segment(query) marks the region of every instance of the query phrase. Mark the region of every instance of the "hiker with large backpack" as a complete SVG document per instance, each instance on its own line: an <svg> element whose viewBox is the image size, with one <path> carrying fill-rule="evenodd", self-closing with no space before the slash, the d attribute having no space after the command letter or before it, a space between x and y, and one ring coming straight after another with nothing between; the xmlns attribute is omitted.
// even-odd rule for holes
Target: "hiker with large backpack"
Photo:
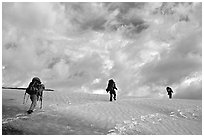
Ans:
<svg viewBox="0 0 204 137"><path fill-rule="evenodd" d="M40 108L42 108L42 101L43 91L45 88L46 87L42 84L41 83L40 79L38 77L34 77L30 83L27 89L26 90L25 94L24 95L24 103L25 101L25 95L28 94L30 95L31 102L32 102L30 107L28 111L26 112L29 114L31 114L36 106L37 105L37 101L41 100L39 101L41 101L41 105Z"/></svg>
<svg viewBox="0 0 204 137"><path fill-rule="evenodd" d="M172 97L173 90L169 87L166 88L169 98L170 100Z"/></svg>
<svg viewBox="0 0 204 137"><path fill-rule="evenodd" d="M109 91L110 95L110 100L111 102L113 97L115 101L116 99L116 95L115 88L117 90L116 84L115 83L113 79L110 79L108 83L108 87L106 88L107 94Z"/></svg>

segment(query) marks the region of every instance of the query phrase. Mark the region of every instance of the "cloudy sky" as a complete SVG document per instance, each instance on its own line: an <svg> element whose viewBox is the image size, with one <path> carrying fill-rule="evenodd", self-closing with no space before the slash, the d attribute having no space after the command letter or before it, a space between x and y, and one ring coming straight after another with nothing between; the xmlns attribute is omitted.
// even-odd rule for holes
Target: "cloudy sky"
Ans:
<svg viewBox="0 0 204 137"><path fill-rule="evenodd" d="M33 76L39 76L47 88L62 89L68 92L72 90L93 93L104 93L108 79L113 78L116 82L119 89L119 95L125 95L141 97L147 97L166 98L165 86L171 86L175 93L174 98L202 99L202 93L202 7L201 3L7 3L3 2L2 7L2 81L3 86L27 87Z"/></svg>

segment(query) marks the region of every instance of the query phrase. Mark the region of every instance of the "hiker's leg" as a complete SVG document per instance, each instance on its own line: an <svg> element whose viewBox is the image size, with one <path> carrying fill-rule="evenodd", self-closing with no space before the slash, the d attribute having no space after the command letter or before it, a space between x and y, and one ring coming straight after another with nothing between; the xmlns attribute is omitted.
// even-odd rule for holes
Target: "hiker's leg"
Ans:
<svg viewBox="0 0 204 137"><path fill-rule="evenodd" d="M169 98L171 99L172 98L172 94L169 94Z"/></svg>
<svg viewBox="0 0 204 137"><path fill-rule="evenodd" d="M32 102L30 108L28 109L33 111L37 104L37 95L31 95L30 98Z"/></svg>
<svg viewBox="0 0 204 137"><path fill-rule="evenodd" d="M110 101L112 101L112 93L110 93Z"/></svg>
<svg viewBox="0 0 204 137"><path fill-rule="evenodd" d="M113 96L114 94L114 100L116 100L116 92L114 92Z"/></svg>

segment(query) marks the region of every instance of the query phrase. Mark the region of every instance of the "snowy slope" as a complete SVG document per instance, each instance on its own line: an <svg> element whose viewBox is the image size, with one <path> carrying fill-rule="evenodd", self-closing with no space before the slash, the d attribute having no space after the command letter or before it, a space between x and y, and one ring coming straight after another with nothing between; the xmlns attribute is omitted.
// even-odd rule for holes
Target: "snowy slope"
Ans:
<svg viewBox="0 0 204 137"><path fill-rule="evenodd" d="M202 135L202 100L188 100L174 99L170 100L166 99L158 99L126 97L118 97L117 102L108 102L109 96L107 95L102 95L68 92L57 91L53 92L45 92L44 103L43 101L44 106L43 110L39 110L39 105L33 115L28 116L23 113L28 109L30 102L29 100L26 105L22 105L23 93L24 92L7 90L3 90L2 97L3 97L2 114L2 124L3 134L54 134L52 135L61 134L133 134L146 135L144 134L152 135L156 134L163 135Z"/></svg>

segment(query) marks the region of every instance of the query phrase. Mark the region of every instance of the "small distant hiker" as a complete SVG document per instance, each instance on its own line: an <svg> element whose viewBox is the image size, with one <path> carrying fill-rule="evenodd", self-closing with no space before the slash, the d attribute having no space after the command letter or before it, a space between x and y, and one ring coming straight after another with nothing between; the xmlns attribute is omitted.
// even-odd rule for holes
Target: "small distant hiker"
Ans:
<svg viewBox="0 0 204 137"><path fill-rule="evenodd" d="M34 77L30 83L27 89L26 90L24 97L24 103L25 101L25 97L26 93L30 95L30 98L32 102L30 107L28 111L26 112L29 114L31 114L36 106L37 105L37 101L41 100L39 101L41 101L41 105L40 108L42 108L42 101L43 91L45 88L46 87L42 84L41 83L40 79L38 77Z"/></svg>
<svg viewBox="0 0 204 137"><path fill-rule="evenodd" d="M169 98L170 100L172 97L173 90L169 87L166 88Z"/></svg>
<svg viewBox="0 0 204 137"><path fill-rule="evenodd" d="M108 83L108 87L106 88L107 94L109 91L110 95L110 101L112 101L112 97L113 97L115 101L116 99L116 94L115 89L118 90L115 83L113 79L110 79Z"/></svg>

